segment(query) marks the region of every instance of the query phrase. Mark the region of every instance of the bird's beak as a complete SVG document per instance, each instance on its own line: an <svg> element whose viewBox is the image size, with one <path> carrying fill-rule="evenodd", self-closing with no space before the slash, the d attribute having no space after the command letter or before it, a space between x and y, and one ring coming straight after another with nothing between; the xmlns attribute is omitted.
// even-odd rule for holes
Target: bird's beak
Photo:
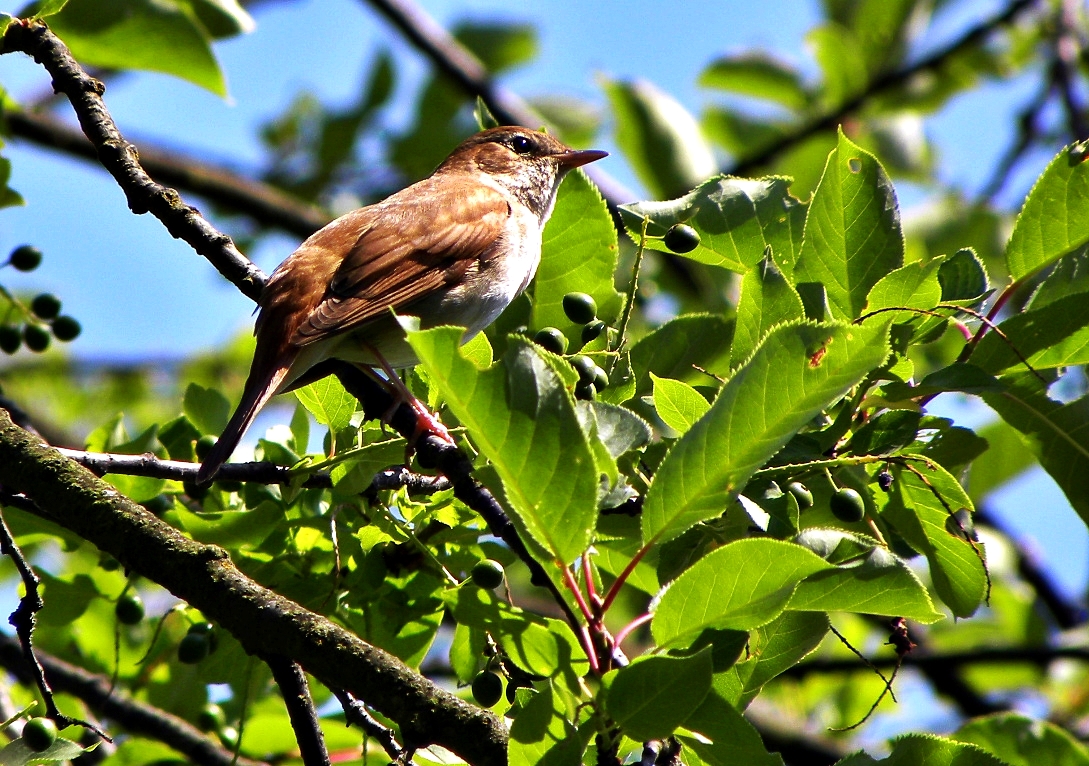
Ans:
<svg viewBox="0 0 1089 766"><path fill-rule="evenodd" d="M599 150L569 150L552 156L562 169L568 170L588 164L608 156L607 152Z"/></svg>

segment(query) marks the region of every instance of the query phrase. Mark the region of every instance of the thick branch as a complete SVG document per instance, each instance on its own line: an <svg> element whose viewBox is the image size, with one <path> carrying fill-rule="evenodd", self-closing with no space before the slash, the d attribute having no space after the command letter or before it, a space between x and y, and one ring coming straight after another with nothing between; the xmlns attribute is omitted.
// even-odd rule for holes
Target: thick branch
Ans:
<svg viewBox="0 0 1089 766"><path fill-rule="evenodd" d="M159 182L189 191L235 212L247 215L259 224L284 230L305 238L330 221L331 217L324 211L274 187L231 172L221 167L182 154L144 145L140 151L139 162L148 174ZM98 162L98 153L85 135L49 113L28 111L16 111L3 114L12 135L41 145L55 148L71 155Z"/></svg>
<svg viewBox="0 0 1089 766"><path fill-rule="evenodd" d="M111 688L110 678L90 673L39 650L38 655L51 686L58 692L72 695L83 701L100 717L111 719L130 732L161 741L200 766L232 766L233 755L186 721L143 702L132 699ZM18 641L13 637L0 633L0 665L24 683L33 683L32 679L23 661ZM257 762L240 757L238 766L257 766Z"/></svg>
<svg viewBox="0 0 1089 766"><path fill-rule="evenodd" d="M819 133L834 129L848 116L858 111L876 96L907 84L914 78L923 73L938 70L953 58L983 43L997 30L1013 22L1020 14L1034 5L1038 0L1014 0L1005 10L973 27L947 46L907 67L879 75L869 82L867 87L835 108L812 119L768 146L751 155L741 158L724 173L742 176L753 173L783 153Z"/></svg>
<svg viewBox="0 0 1089 766"><path fill-rule="evenodd" d="M5 411L0 411L0 484L8 491L27 495L49 519L65 527L117 558L125 567L155 581L217 622L253 652L290 657L330 688L343 688L362 698L400 725L406 743L416 746L437 742L470 762L484 766L506 763L506 731L499 719L438 688L387 653L368 644L338 625L263 587L238 571L222 548L201 544L189 539L11 422Z"/></svg>
<svg viewBox="0 0 1089 766"><path fill-rule="evenodd" d="M71 102L84 132L95 148L99 161L114 177L126 195L130 209L137 214L150 212L162 221L172 236L182 239L208 260L246 295L257 300L266 276L237 249L231 239L211 226L196 209L184 204L177 191L154 182L140 166L136 149L123 138L105 107L102 98L104 86L83 71L62 42L42 22L17 20L8 26L0 46L0 54L19 51L27 53L44 66L52 77L55 90L66 95Z"/></svg>

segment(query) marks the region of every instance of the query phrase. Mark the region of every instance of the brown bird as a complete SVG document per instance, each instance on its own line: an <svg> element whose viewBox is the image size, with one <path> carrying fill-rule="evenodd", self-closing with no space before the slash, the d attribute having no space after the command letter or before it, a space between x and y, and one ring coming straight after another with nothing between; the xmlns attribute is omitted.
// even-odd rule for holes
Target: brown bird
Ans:
<svg viewBox="0 0 1089 766"><path fill-rule="evenodd" d="M421 326L453 325L466 327L465 342L490 323L530 284L540 260L542 230L553 209L559 183L569 170L603 158L605 151L571 149L550 135L518 127L499 127L480 132L461 143L431 175L380 202L347 213L311 236L273 272L261 295L256 326L256 351L238 408L198 472L197 483L209 482L231 454L261 408L273 395L290 390L306 372L324 360L333 358L388 371L418 362L390 310L419 317Z"/></svg>

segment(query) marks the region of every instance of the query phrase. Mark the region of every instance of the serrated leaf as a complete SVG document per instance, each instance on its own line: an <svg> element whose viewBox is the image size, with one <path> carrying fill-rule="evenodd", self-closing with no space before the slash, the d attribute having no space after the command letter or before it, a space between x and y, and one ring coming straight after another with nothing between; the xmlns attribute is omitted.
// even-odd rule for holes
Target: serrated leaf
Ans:
<svg viewBox="0 0 1089 766"><path fill-rule="evenodd" d="M986 371L996 375L1010 370L1023 371L1027 369L1021 357L1034 369L1043 369L1079 365L1089 363L1089 293L1078 293L1059 298L1038 308L1033 308L1011 316L999 325L1002 335L992 332L985 335L972 354L971 361Z"/></svg>
<svg viewBox="0 0 1089 766"><path fill-rule="evenodd" d="M1089 396L1064 404L1049 398L1040 381L1028 373L1003 376L1002 380L1006 385L1006 391L984 394L984 400L1008 424L1020 432L1024 445L1062 489L1068 500L1084 521L1089 525L1089 450L1084 435L1089 427Z"/></svg>
<svg viewBox="0 0 1089 766"><path fill-rule="evenodd" d="M999 713L992 715L973 719L964 724L952 737L956 740L977 745L1010 766L1089 766L1089 749L1065 730L1047 721L1032 719L1019 713Z"/></svg>
<svg viewBox="0 0 1089 766"><path fill-rule="evenodd" d="M624 298L614 288L614 277L617 267L618 249L617 232L603 198L590 180L579 170L568 175L560 187L555 207L543 233L541 261L534 281L531 326L535 328L550 326L559 328L573 341L580 342L582 326L574 323L566 317L562 305L563 296L571 292L585 292L595 298L598 318L608 323L614 322L620 313Z"/></svg>
<svg viewBox="0 0 1089 766"><path fill-rule="evenodd" d="M880 455L892 453L912 443L916 439L922 417L921 413L909 410L890 410L881 413L868 421L856 431L849 444L849 451L856 455Z"/></svg>
<svg viewBox="0 0 1089 766"><path fill-rule="evenodd" d="M871 289L868 295L864 309L866 313L897 307L931 310L942 300L942 289L938 277L940 267L944 260L942 256L926 262L916 262L910 263L883 276ZM890 312L894 322L902 322L921 316L916 312L906 311L902 312Z"/></svg>
<svg viewBox="0 0 1089 766"><path fill-rule="evenodd" d="M0 766L27 766L31 764L73 760L94 747L84 749L80 744L59 736L45 751L37 751L33 749L21 738L14 740L0 750Z"/></svg>
<svg viewBox="0 0 1089 766"><path fill-rule="evenodd" d="M793 110L800 109L808 103L809 96L799 72L786 62L763 52L747 53L725 56L714 61L703 70L698 79L700 85L746 96L773 101Z"/></svg>
<svg viewBox="0 0 1089 766"><path fill-rule="evenodd" d="M235 0L186 0L193 14L200 22L209 35L216 39L221 39L251 32L255 29L256 25L249 13Z"/></svg>
<svg viewBox="0 0 1089 766"><path fill-rule="evenodd" d="M448 407L468 430L475 444L494 466L501 479L511 509L527 532L557 560L568 564L586 549L596 519L598 478L593 454L576 416L573 401L555 373L527 340L513 337L502 362L482 371L459 353L461 329L444 327L408 334L409 341L435 386L439 388Z"/></svg>
<svg viewBox="0 0 1089 766"><path fill-rule="evenodd" d="M787 607L788 610L830 612L839 611L903 617L925 623L932 623L944 617L936 610L926 589L902 559L871 540L869 553L861 558L812 575L799 585ZM826 546L838 540L863 540L860 536L840 530L822 529L810 529L803 532L795 541L807 547L815 536L829 538L822 541Z"/></svg>
<svg viewBox="0 0 1089 766"><path fill-rule="evenodd" d="M853 320L863 312L869 292L882 277L903 265L904 246L897 200L890 180L876 158L849 140L840 130L837 148L829 154L823 175L809 206L801 255L794 273L794 284L817 283L823 285L833 318Z"/></svg>
<svg viewBox="0 0 1089 766"><path fill-rule="evenodd" d="M804 317L804 308L800 297L781 272L769 246L760 262L743 275L737 310L736 328L731 353L731 363L735 365L741 363L752 353L766 332L777 325Z"/></svg>
<svg viewBox="0 0 1089 766"><path fill-rule="evenodd" d="M315 418L321 424L326 426L335 432L344 429L350 424L351 418L358 406L356 398L347 392L336 376L328 376L294 391L299 401Z"/></svg>
<svg viewBox="0 0 1089 766"><path fill-rule="evenodd" d="M630 451L646 445L652 437L651 428L645 420L626 408L603 402L594 401L588 403L593 411L597 422L597 436L611 456L616 459Z"/></svg>
<svg viewBox="0 0 1089 766"><path fill-rule="evenodd" d="M706 399L693 388L685 383L651 374L653 385L653 399L655 408L662 421L679 435L683 435L711 407Z"/></svg>
<svg viewBox="0 0 1089 766"><path fill-rule="evenodd" d="M973 300L981 297L991 288L984 264L972 248L962 248L941 263L937 276L941 287L941 302Z"/></svg>
<svg viewBox="0 0 1089 766"><path fill-rule="evenodd" d="M1037 180L1028 195L1017 219L1006 250L1006 263L1012 279L1020 280L1051 264L1059 258L1089 241L1089 165L1084 144L1075 144L1060 151Z"/></svg>
<svg viewBox="0 0 1089 766"><path fill-rule="evenodd" d="M829 324L798 323L774 329L748 361L725 384L709 410L671 449L656 473L645 499L642 521L643 541L666 542L700 521L722 514L749 477L822 409L832 403L884 361L889 353L886 324L870 327Z"/></svg>
<svg viewBox="0 0 1089 766"><path fill-rule="evenodd" d="M713 374L726 374L729 370L729 352L734 330L734 322L716 315L700 314L686 314L671 320L639 340L631 349L630 362L635 374L635 395L650 394L653 385L651 373L663 378L670 378L689 383L708 383L708 376L696 370L697 366Z"/></svg>
<svg viewBox="0 0 1089 766"><path fill-rule="evenodd" d="M700 236L700 245L682 257L743 273L761 260L767 247L771 247L780 266L789 273L797 261L806 207L789 194L790 179L783 177L752 179L717 176L701 184L683 197L663 202L648 201L619 206L628 235L638 245L644 219L648 219L647 236L661 238L675 223L684 223L694 228ZM647 239L647 249L670 252L661 239Z"/></svg>
<svg viewBox="0 0 1089 766"><path fill-rule="evenodd" d="M183 399L183 412L191 423L203 434L219 435L226 426L231 409L229 401L217 390L203 387L192 382L186 389Z"/></svg>
<svg viewBox="0 0 1089 766"><path fill-rule="evenodd" d="M604 88L616 117L616 142L639 179L655 199L666 199L682 193L717 172L715 159L694 117L674 98L649 81L640 79L634 81L604 80Z"/></svg>
<svg viewBox="0 0 1089 766"><path fill-rule="evenodd" d="M912 398L930 396L940 393L954 391L976 394L1002 390L1003 386L997 378L985 372L973 363L953 363L928 375L915 386L893 381L884 387L885 397L893 401Z"/></svg>
<svg viewBox="0 0 1089 766"><path fill-rule="evenodd" d="M783 762L781 755L768 753L760 734L755 727L713 686L699 706L684 722L685 728L699 735L699 738L680 735L679 738L687 748L695 752L703 762L712 766L782 766Z"/></svg>
<svg viewBox="0 0 1089 766"><path fill-rule="evenodd" d="M507 753L508 766L571 766L582 763L582 756L594 732L591 726L584 726L580 731L567 719L564 699L551 682L538 684L532 689L519 689L517 698L522 708L511 725Z"/></svg>
<svg viewBox="0 0 1089 766"><path fill-rule="evenodd" d="M999 759L979 747L928 734L907 734L892 741L891 753L887 758L880 760L859 761L853 758L844 759L841 763L869 763L890 766L1008 766Z"/></svg>
<svg viewBox="0 0 1089 766"><path fill-rule="evenodd" d="M666 738L697 709L710 688L712 680L712 649L708 647L690 657L680 658L653 656L638 659L618 670L608 684L605 702L607 712L626 735L637 741Z"/></svg>
<svg viewBox="0 0 1089 766"><path fill-rule="evenodd" d="M132 69L162 72L191 82L220 96L227 96L226 84L203 28L194 20L180 3L172 0L70 0L60 12L50 17L49 26L68 46L75 58L83 64L116 69Z"/></svg>
<svg viewBox="0 0 1089 766"><path fill-rule="evenodd" d="M915 460L910 463L919 473L897 466L892 469L895 479L888 495L889 500L880 514L911 546L926 556L937 595L957 617L971 617L982 602L987 588L987 575L983 561L983 544L973 543L949 531L948 522L952 513L962 508L974 510L971 501L955 478L939 466ZM910 460L913 456L903 455Z"/></svg>
<svg viewBox="0 0 1089 766"><path fill-rule="evenodd" d="M782 613L799 583L807 577L831 566L817 555L796 544L765 538L736 540L704 556L681 575L665 590L655 610L651 625L652 635L659 646L685 646L707 628L741 630L749 630L766 624Z"/></svg>

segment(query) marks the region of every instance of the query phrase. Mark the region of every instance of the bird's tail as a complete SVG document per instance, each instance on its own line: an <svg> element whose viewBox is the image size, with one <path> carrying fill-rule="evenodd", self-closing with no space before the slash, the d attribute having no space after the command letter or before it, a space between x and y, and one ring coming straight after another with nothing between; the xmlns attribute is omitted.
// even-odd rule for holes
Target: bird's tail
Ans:
<svg viewBox="0 0 1089 766"><path fill-rule="evenodd" d="M230 458L242 437L258 413L267 401L278 392L279 387L288 373L290 365L283 363L277 364L272 367L271 373L255 378L254 374L258 366L256 360L246 383L241 401L217 442L201 465L196 478L197 484L205 484L211 481L225 462Z"/></svg>

